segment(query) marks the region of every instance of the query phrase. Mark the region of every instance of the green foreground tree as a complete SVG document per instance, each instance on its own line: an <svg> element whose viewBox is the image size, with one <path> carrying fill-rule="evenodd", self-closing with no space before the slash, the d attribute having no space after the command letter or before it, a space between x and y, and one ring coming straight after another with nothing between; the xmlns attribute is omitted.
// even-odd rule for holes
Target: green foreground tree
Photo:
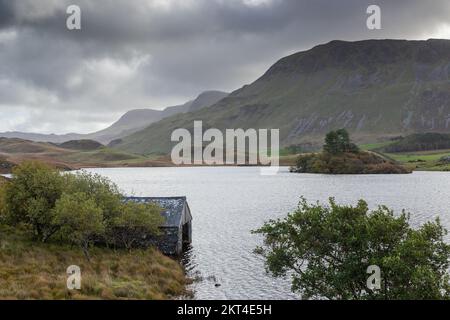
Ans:
<svg viewBox="0 0 450 320"><path fill-rule="evenodd" d="M444 241L444 237L447 233L438 220L426 223L418 229L412 229L409 224L409 216L404 212L398 217L394 216L393 211L383 206L373 211L369 211L367 203L361 200L356 206L339 206L331 198L329 206L323 206L318 203L311 205L303 198L297 210L283 219L270 221L254 233L264 235L264 245L256 249L256 253L264 256L268 272L277 277L292 275L292 290L300 294L306 299L315 298L338 299L445 299L450 297L449 277L448 270L449 266L450 248ZM381 290L372 290L368 288L367 281L370 276L367 272L368 266L378 266L381 271Z"/></svg>
<svg viewBox="0 0 450 320"><path fill-rule="evenodd" d="M86 258L90 261L89 248L97 239L104 236L105 231L105 227L103 219L103 211L86 193L65 194L57 201L53 211L54 218L53 223L59 226L59 236L69 242L75 244L81 247Z"/></svg>
<svg viewBox="0 0 450 320"><path fill-rule="evenodd" d="M36 240L44 242L51 240L61 240L79 245L89 259L88 248L96 243L130 249L138 247L148 248L150 241L141 242L142 238L151 238L159 235L159 227L163 224L164 220L160 213L160 208L155 205L140 205L133 203L123 203L123 196L119 191L117 186L109 180L101 176L84 172L73 174L65 174L42 163L32 161L23 163L14 169L12 180L0 185L0 223L23 228Z"/></svg>
<svg viewBox="0 0 450 320"><path fill-rule="evenodd" d="M3 213L5 221L11 225L24 224L29 226L35 239L44 242L48 240L52 235L58 231L58 227L52 224L53 216L53 209L57 200L62 196L64 185L64 180L59 172L42 163L29 161L22 164L13 170L13 180L2 188L3 208Z"/></svg>

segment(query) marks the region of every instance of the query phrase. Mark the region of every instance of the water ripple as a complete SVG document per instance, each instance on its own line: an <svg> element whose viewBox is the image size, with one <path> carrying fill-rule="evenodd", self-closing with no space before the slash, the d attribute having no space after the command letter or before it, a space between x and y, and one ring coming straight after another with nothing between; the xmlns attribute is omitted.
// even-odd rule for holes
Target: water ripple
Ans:
<svg viewBox="0 0 450 320"><path fill-rule="evenodd" d="M450 229L450 173L417 172L411 175L393 175L341 176L294 174L288 173L286 168L278 176L260 176L258 168L242 168L144 168L92 169L91 171L110 177L123 191L140 196L187 196L194 219L193 224L193 244L182 260L189 275L197 280L191 285L197 299L298 299L297 295L290 292L290 279L275 279L266 274L262 259L252 253L253 249L261 243L261 238L249 232L261 226L266 220L284 216L296 208L299 198L303 196L310 201L326 201L330 196L335 197L338 203L354 204L360 199L365 199L373 209L382 203L400 213L403 208L411 213L411 223L416 226L439 216L443 225Z"/></svg>

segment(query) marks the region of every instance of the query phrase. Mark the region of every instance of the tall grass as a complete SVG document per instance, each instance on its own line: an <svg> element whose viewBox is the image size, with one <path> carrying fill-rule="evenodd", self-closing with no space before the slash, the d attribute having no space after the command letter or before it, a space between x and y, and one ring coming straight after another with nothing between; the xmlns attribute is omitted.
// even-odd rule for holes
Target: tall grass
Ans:
<svg viewBox="0 0 450 320"><path fill-rule="evenodd" d="M106 248L91 248L92 261L88 262L79 248L51 243L43 244L30 241L20 230L0 226L0 299L42 299L46 300L59 299L168 299L187 294L186 289L187 280L183 270L178 262L163 255L155 249L127 251L116 251ZM66 286L67 277L66 270L69 265L78 265L81 269L81 290L68 290Z"/></svg>

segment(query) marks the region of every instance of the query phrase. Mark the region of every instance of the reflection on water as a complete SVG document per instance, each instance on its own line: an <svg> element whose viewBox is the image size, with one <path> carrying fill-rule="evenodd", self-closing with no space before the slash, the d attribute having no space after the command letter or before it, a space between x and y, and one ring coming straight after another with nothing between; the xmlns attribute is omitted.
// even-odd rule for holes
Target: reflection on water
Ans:
<svg viewBox="0 0 450 320"><path fill-rule="evenodd" d="M191 245L187 245L189 246L183 247L184 251L182 256L181 256L180 260L186 271L186 272L192 276L195 272L197 268L195 256L195 251Z"/></svg>
<svg viewBox="0 0 450 320"><path fill-rule="evenodd" d="M354 204L360 199L365 199L372 208L382 203L400 213L403 208L411 213L411 221L415 226L439 216L445 227L450 228L450 173L417 172L411 175L369 175L361 176L349 175L343 176L292 174L285 168L277 176L261 176L259 169L254 167L224 168L203 167L201 168L142 168L92 169L88 170L110 177L127 195L144 196L186 196L193 216L193 243L182 259L189 276L194 279L192 289L197 299L295 299L299 297L290 292L290 279L274 279L266 274L262 258L253 254L254 247L261 244L260 236L251 234L251 230L257 229L267 220L284 216L295 208L301 195L309 201L326 201L330 196L335 197L338 203L347 204Z"/></svg>

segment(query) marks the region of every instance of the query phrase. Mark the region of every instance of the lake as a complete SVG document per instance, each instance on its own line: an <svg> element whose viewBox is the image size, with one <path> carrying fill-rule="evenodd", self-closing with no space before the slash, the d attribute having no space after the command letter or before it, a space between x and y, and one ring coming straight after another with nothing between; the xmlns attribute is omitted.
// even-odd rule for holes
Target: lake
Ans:
<svg viewBox="0 0 450 320"><path fill-rule="evenodd" d="M330 197L334 197L339 204L355 204L360 199L365 199L372 208L382 204L386 205L400 213L403 208L411 213L411 223L416 226L426 221L439 216L443 224L450 229L450 173L436 172L416 172L410 175L346 175L340 176L301 174L292 174L284 167L279 174L274 176L262 176L259 169L255 167L197 167L193 168L124 168L92 169L86 170L108 177L119 186L126 195L143 196L186 196L193 216L193 246L185 256L186 266L189 276L201 279L192 285L196 299L299 299L290 292L290 279L275 279L265 273L263 260L251 252L261 243L261 237L251 234L251 230L258 228L267 220L284 216L296 208L301 195L311 202L320 201L325 202ZM221 287L216 287L215 283L220 283Z"/></svg>

